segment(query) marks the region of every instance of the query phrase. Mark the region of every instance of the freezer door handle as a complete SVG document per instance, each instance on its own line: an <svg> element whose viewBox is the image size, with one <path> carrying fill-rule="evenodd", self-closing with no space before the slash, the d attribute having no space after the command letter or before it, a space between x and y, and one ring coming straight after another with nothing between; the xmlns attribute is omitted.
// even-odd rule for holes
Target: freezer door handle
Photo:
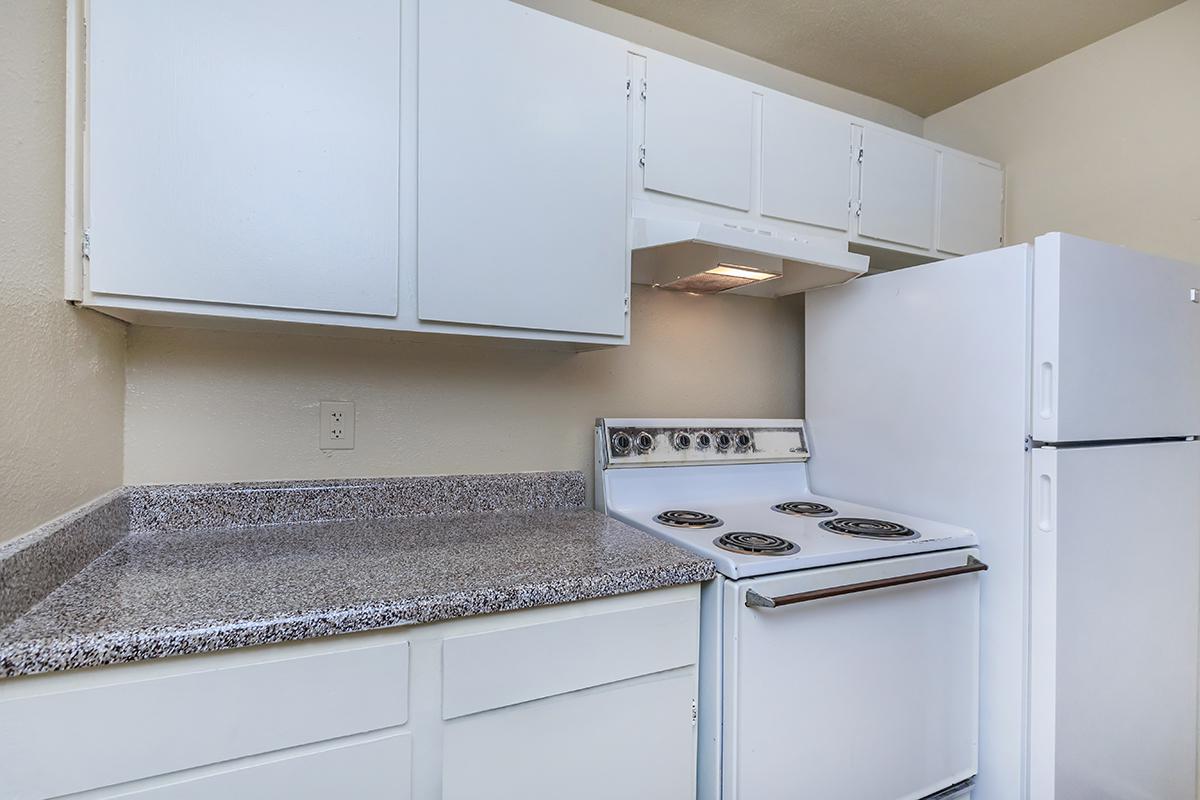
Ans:
<svg viewBox="0 0 1200 800"><path fill-rule="evenodd" d="M839 596L984 571L988 569L988 565L968 555L966 565L843 585L775 597L768 597L760 594L751 589L746 592L745 605L750 608L772 608Z"/></svg>

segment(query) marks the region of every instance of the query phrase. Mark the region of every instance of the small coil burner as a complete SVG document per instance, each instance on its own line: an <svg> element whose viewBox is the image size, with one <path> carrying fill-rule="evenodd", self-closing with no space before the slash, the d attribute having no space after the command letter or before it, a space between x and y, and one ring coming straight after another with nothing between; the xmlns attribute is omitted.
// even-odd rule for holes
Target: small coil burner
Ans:
<svg viewBox="0 0 1200 800"><path fill-rule="evenodd" d="M773 511L798 516L817 517L835 516L837 512L831 507L824 504L808 501L789 501L772 506Z"/></svg>
<svg viewBox="0 0 1200 800"><path fill-rule="evenodd" d="M820 523L820 528L834 533L862 538L875 539L906 539L919 537L919 533L901 524L889 521L861 518L838 518L831 520L825 520Z"/></svg>
<svg viewBox="0 0 1200 800"><path fill-rule="evenodd" d="M661 524L676 528L695 529L707 529L721 526L723 522L718 518L709 513L687 510L668 510L657 515L654 519Z"/></svg>
<svg viewBox="0 0 1200 800"><path fill-rule="evenodd" d="M714 544L719 548L735 553L753 555L776 556L791 554L799 550L798 546L787 540L773 535L750 532L729 532L713 540Z"/></svg>

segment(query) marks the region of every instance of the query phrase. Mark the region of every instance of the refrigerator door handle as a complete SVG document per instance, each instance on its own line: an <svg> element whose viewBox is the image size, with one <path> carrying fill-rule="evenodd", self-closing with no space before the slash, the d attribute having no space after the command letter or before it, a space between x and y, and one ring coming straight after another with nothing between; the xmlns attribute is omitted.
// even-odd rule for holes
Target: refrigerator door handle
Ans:
<svg viewBox="0 0 1200 800"><path fill-rule="evenodd" d="M1048 420L1052 418L1054 413L1054 364L1049 361L1043 361L1040 366L1039 377L1039 416L1043 419Z"/></svg>
<svg viewBox="0 0 1200 800"><path fill-rule="evenodd" d="M1039 490L1037 524L1039 529L1044 532L1052 532L1054 528L1054 494L1053 479L1050 474L1042 473L1038 479Z"/></svg>

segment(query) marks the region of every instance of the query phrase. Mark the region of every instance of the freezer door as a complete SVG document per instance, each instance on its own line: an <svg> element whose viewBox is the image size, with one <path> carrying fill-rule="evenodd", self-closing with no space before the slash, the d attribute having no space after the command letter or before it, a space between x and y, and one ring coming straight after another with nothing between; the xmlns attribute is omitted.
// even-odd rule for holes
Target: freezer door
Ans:
<svg viewBox="0 0 1200 800"><path fill-rule="evenodd" d="M1056 232L1035 240L1031 393L1033 438L1049 443L1177 436L1200 433L1200 309L1200 266L1175 261Z"/></svg>
<svg viewBox="0 0 1200 800"><path fill-rule="evenodd" d="M1200 597L1200 442L1176 442L1074 449L1036 449L1033 455L1031 519L1031 565L1030 800L1189 799L1197 797L1197 656Z"/></svg>

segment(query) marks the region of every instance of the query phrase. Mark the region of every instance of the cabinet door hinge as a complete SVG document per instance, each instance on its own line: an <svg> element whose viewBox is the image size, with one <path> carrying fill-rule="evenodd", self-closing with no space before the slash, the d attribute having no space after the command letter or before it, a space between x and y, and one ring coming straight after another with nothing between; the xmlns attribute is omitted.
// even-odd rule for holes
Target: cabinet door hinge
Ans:
<svg viewBox="0 0 1200 800"><path fill-rule="evenodd" d="M640 96L643 101L647 98L647 81L643 78L640 83Z"/></svg>
<svg viewBox="0 0 1200 800"><path fill-rule="evenodd" d="M861 164L864 159L864 148L859 148L857 156L857 162Z"/></svg>
<svg viewBox="0 0 1200 800"><path fill-rule="evenodd" d="M861 217L862 213L862 204L858 203L855 209L855 217Z"/></svg>
<svg viewBox="0 0 1200 800"><path fill-rule="evenodd" d="M639 145L639 165L644 168L646 164L646 150L645 145Z"/></svg>
<svg viewBox="0 0 1200 800"><path fill-rule="evenodd" d="M626 294L624 298L624 308L626 313L628 314L630 307L630 295Z"/></svg>
<svg viewBox="0 0 1200 800"><path fill-rule="evenodd" d="M693 726L697 724L698 714L697 702L694 698L691 702L691 719Z"/></svg>
<svg viewBox="0 0 1200 800"><path fill-rule="evenodd" d="M632 82L631 78L627 77L625 82L626 98L630 97L631 93L631 88Z"/></svg>
<svg viewBox="0 0 1200 800"><path fill-rule="evenodd" d="M84 258L90 258L90 230L84 230L82 235L81 246L81 253Z"/></svg>

